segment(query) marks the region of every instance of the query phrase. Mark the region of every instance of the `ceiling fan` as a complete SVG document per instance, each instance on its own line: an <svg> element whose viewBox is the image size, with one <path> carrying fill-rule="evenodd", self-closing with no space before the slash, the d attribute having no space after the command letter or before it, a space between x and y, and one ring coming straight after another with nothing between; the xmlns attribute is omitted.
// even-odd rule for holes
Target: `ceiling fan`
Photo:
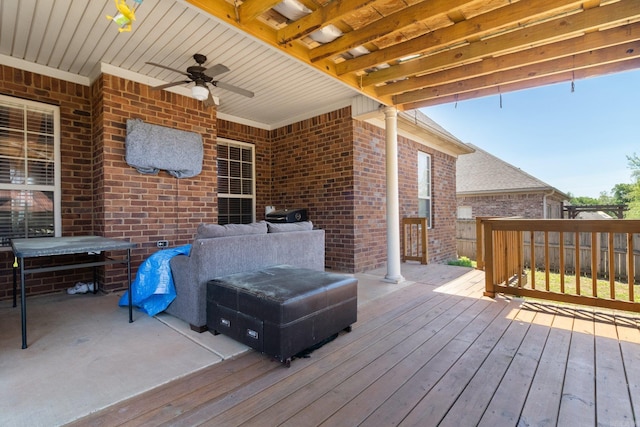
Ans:
<svg viewBox="0 0 640 427"><path fill-rule="evenodd" d="M159 64L150 62L146 62L146 64L163 68L187 76L189 80L182 80L153 87L152 89L159 90L182 84L195 83L192 89L192 96L197 99L204 102L206 106L211 106L216 103L207 84L251 98L255 95L253 92L213 79L217 76L231 70L222 64L217 64L205 69L203 65L207 60L206 56L201 54L195 54L193 57L198 65L189 66L186 71L182 71Z"/></svg>

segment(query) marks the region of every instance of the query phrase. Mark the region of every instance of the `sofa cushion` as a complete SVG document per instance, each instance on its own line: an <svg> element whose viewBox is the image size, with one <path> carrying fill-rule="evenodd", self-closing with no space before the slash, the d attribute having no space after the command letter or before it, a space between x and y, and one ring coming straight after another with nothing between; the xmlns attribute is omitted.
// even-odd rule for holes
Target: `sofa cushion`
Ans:
<svg viewBox="0 0 640 427"><path fill-rule="evenodd" d="M196 238L199 239L206 238L225 237L252 234L267 234L267 225L265 221L260 222L245 224L229 224L223 225L202 223L198 226Z"/></svg>
<svg viewBox="0 0 640 427"><path fill-rule="evenodd" d="M313 229L313 225L311 221L301 221L303 222L285 223L267 223L268 231L270 233L292 232L299 231L307 231Z"/></svg>

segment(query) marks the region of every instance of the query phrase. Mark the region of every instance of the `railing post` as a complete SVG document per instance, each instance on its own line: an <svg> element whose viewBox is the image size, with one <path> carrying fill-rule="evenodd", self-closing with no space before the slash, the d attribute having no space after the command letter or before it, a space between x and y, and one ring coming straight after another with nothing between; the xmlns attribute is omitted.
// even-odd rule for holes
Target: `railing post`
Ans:
<svg viewBox="0 0 640 427"><path fill-rule="evenodd" d="M483 225L484 243L483 247L484 259L485 283L485 289L484 296L495 298L494 268L493 255L493 230L490 221L483 221L484 227Z"/></svg>
<svg viewBox="0 0 640 427"><path fill-rule="evenodd" d="M483 241L483 218L479 217L476 217L476 268L480 270L484 270Z"/></svg>

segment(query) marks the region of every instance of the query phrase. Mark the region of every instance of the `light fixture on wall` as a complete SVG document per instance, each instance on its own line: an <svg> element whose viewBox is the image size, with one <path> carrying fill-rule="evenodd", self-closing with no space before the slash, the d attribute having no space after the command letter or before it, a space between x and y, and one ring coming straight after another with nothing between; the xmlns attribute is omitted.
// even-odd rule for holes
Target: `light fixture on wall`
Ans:
<svg viewBox="0 0 640 427"><path fill-rule="evenodd" d="M209 94L209 92L208 88L203 85L200 85L196 83L197 84L192 87L192 96L196 99L200 101L203 101L208 98Z"/></svg>

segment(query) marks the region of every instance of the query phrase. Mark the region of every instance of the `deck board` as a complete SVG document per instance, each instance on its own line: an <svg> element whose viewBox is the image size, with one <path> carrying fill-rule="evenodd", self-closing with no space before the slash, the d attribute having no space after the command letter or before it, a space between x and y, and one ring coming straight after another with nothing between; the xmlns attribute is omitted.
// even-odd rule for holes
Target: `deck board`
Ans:
<svg viewBox="0 0 640 427"><path fill-rule="evenodd" d="M351 333L341 333L338 338L312 353L309 358L295 359L288 369L264 356L251 351L155 389L77 421L75 425L110 426L122 425L221 426L364 426L559 425L635 425L640 403L640 332L636 316L624 317L499 297L494 300L482 297L483 273L474 271L443 284L443 277L429 277L359 307L358 320Z"/></svg>
<svg viewBox="0 0 640 427"><path fill-rule="evenodd" d="M595 322L596 362L596 413L598 424L613 426L635 426L624 367L615 325L602 322Z"/></svg>
<svg viewBox="0 0 640 427"><path fill-rule="evenodd" d="M530 389L525 402L520 418L521 422L525 425L550 426L556 425L564 380L564 374L569 351L573 319L568 317L555 315L553 319L552 327L549 333Z"/></svg>
<svg viewBox="0 0 640 427"><path fill-rule="evenodd" d="M594 363L595 358L594 335L594 321L575 317L574 321L566 369L564 375L564 383L558 418L558 425L596 425L595 410L595 378Z"/></svg>

